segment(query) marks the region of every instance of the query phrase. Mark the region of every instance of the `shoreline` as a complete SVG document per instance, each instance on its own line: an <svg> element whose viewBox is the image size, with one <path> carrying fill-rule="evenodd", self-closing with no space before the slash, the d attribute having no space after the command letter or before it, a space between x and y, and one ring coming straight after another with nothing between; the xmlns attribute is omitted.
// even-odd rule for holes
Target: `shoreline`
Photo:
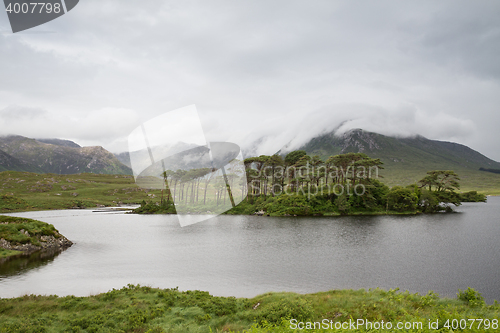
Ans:
<svg viewBox="0 0 500 333"><path fill-rule="evenodd" d="M53 225L41 221L25 218L9 216L0 214L0 233L2 237L0 239L0 264L4 263L8 259L32 254L36 252L60 252L70 247L74 244L55 229Z"/></svg>

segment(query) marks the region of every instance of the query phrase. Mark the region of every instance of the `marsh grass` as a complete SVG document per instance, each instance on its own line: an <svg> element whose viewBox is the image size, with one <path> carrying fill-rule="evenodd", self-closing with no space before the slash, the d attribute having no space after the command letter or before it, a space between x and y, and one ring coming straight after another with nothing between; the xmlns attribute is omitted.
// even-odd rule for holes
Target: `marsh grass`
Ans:
<svg viewBox="0 0 500 333"><path fill-rule="evenodd" d="M439 298L433 291L425 295L413 294L396 290L336 290L304 295L293 293L268 293L251 298L217 297L202 291L180 291L176 289L160 289L129 285L119 290L112 290L106 293L85 297L68 296L64 297L28 295L12 299L0 299L0 332L207 332L294 332L289 327L289 319L293 318L305 321L320 321L326 318L334 322L360 318L375 321L425 321L438 319L442 325L449 318L499 318L500 310L499 305L469 304L471 298L477 298L473 291L468 290L467 300ZM319 332L322 330L306 330L310 332ZM432 332L425 329L420 332Z"/></svg>

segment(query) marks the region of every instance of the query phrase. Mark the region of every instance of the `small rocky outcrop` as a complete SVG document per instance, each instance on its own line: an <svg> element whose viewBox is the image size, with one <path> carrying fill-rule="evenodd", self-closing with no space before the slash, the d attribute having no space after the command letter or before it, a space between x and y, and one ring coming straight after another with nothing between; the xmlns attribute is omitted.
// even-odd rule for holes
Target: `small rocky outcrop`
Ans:
<svg viewBox="0 0 500 333"><path fill-rule="evenodd" d="M18 244L13 244L3 238L0 239L0 247L9 250L14 250L21 251L27 254L37 251L42 250L63 250L71 246L73 243L65 237L57 233L57 237L53 236L37 236L38 242L41 245L36 245L32 243Z"/></svg>
<svg viewBox="0 0 500 333"><path fill-rule="evenodd" d="M263 216L266 214L263 210L262 210L256 212L252 215Z"/></svg>

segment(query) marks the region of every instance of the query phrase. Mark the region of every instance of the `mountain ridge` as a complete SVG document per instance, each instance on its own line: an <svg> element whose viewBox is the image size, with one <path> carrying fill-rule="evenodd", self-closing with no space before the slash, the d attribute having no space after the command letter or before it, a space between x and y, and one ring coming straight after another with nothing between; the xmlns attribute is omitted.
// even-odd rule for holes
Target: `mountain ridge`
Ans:
<svg viewBox="0 0 500 333"><path fill-rule="evenodd" d="M81 147L69 140L53 139L41 139L43 140L55 143L47 143L35 139L15 135L0 137L0 149L4 154L4 158L0 164L3 169L18 171L27 171L44 173L71 174L88 172L93 173L118 174L131 174L131 170L123 164L111 153L100 146L88 147Z"/></svg>
<svg viewBox="0 0 500 333"><path fill-rule="evenodd" d="M466 187L473 186L479 187L488 185L481 182L493 182L500 190L500 177L496 177L479 170L481 168L500 169L500 163L491 159L467 146L458 143L427 139L419 135L412 137L393 137L358 129L354 129L340 134L332 132L317 136L299 148L306 151L310 155L318 155L324 159L329 156L345 153L364 153L373 158L379 158L383 163L384 170L379 171L389 185L405 185L413 183L424 177L427 171L434 170L453 170L462 175Z"/></svg>
<svg viewBox="0 0 500 333"><path fill-rule="evenodd" d="M388 159L391 153L396 157L396 152L400 152L403 148L415 154L419 153L438 156L442 159L447 159L451 162L460 164L464 167L476 168L488 166L489 167L500 167L500 163L491 159L467 146L458 143L428 139L422 136L418 135L414 137L393 137L371 132L365 131L361 129L354 129L338 135L334 132L327 133L314 138L300 148L311 154L316 154L322 156L339 154L351 152L364 153L372 157ZM399 157L403 154L397 154Z"/></svg>

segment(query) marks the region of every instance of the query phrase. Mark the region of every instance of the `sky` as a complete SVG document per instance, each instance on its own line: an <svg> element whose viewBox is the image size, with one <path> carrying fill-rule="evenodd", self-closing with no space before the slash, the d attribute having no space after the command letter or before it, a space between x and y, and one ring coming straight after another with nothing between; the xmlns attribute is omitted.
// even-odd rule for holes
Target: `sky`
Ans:
<svg viewBox="0 0 500 333"><path fill-rule="evenodd" d="M191 105L196 105L207 140L233 142L245 148L260 140L258 153L272 154L287 144L296 148L318 134L336 129L339 133L354 128L395 136L423 135L428 138L465 144L500 162L500 130L500 1L332 1L256 0L166 1L82 0L73 10L51 22L16 34L12 33L6 13L0 10L0 135L14 134L37 138L60 138L72 140L83 146L99 145L113 152L127 151L127 136L142 123L167 112Z"/></svg>

